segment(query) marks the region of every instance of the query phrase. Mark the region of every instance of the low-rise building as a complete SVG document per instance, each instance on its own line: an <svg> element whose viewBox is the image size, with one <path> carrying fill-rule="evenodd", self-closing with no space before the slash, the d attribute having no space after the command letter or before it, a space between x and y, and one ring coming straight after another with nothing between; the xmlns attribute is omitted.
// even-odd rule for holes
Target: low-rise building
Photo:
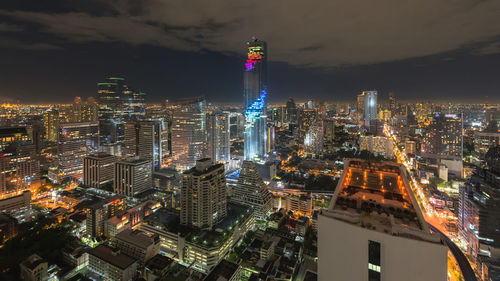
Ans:
<svg viewBox="0 0 500 281"><path fill-rule="evenodd" d="M44 281L48 280L48 275L47 271L48 269L48 265L47 261L46 261L36 254L30 256L20 264L20 274L21 280L28 281Z"/></svg>
<svg viewBox="0 0 500 281"><path fill-rule="evenodd" d="M154 256L158 254L160 250L160 242L158 234L146 234L144 231L127 229L117 234L111 243L123 253L137 260L142 265L146 263L150 259Z"/></svg>
<svg viewBox="0 0 500 281"><path fill-rule="evenodd" d="M91 271L111 281L133 281L137 274L137 261L131 257L122 253L118 250L104 245L99 245L88 252L89 259L88 268Z"/></svg>

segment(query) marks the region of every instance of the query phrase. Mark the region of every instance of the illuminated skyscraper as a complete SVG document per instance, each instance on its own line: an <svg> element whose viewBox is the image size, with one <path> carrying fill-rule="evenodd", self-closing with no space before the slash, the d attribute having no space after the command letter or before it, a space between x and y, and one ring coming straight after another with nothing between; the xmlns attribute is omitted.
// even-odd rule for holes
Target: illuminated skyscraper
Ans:
<svg viewBox="0 0 500 281"><path fill-rule="evenodd" d="M370 123L372 120L376 120L378 115L377 114L377 91L363 91L364 101L364 119L365 125L366 127L370 127Z"/></svg>
<svg viewBox="0 0 500 281"><path fill-rule="evenodd" d="M229 138L230 140L229 123L229 118L227 113L213 113L211 114L207 114L207 126L208 148L208 154L215 163L222 162L227 163L230 159L230 145Z"/></svg>
<svg viewBox="0 0 500 281"><path fill-rule="evenodd" d="M126 121L140 119L145 116L144 93L131 90L125 83L124 78L111 77L106 79L106 82L98 83L98 100L99 108L98 113L99 117L100 145L123 143L124 139L124 125Z"/></svg>
<svg viewBox="0 0 500 281"><path fill-rule="evenodd" d="M198 97L199 98L194 98L178 100L175 105L172 116L172 131L171 136L172 164L175 165L178 170L182 171L195 166L197 160L205 157L206 149L206 102L204 98Z"/></svg>
<svg viewBox="0 0 500 281"><path fill-rule="evenodd" d="M267 48L266 43L255 38L252 38L251 42L247 42L248 48L248 57L245 64L244 79L245 119L244 148L245 160L261 160L265 157L267 150L266 148L267 144L266 107L267 85Z"/></svg>
<svg viewBox="0 0 500 281"><path fill-rule="evenodd" d="M168 144L168 128L163 119L152 119L154 120L138 121L132 121L125 124L125 155L131 157L137 156L143 159L152 161L153 166L156 168L160 168L164 165L166 165L166 161L169 153Z"/></svg>

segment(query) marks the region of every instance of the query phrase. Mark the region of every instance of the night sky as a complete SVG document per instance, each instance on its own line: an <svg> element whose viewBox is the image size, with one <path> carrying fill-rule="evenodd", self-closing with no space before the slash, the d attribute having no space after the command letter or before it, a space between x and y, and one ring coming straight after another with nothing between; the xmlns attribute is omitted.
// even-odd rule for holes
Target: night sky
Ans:
<svg viewBox="0 0 500 281"><path fill-rule="evenodd" d="M268 42L269 58L270 102L282 102L291 97L297 100L353 101L357 93L365 89L378 89L381 100L386 99L388 91L394 91L398 99L411 101L429 99L444 101L500 102L500 0L434 0L412 1L390 0L375 1L353 0L346 1L287 0L265 1L216 0L204 1L187 0L45 1L12 1L0 5L0 98L20 98L22 102L69 102L76 96L88 97L96 94L96 83L110 75L126 77L129 86L147 93L149 102L203 95L212 102L242 102L242 75L246 41L255 36Z"/></svg>

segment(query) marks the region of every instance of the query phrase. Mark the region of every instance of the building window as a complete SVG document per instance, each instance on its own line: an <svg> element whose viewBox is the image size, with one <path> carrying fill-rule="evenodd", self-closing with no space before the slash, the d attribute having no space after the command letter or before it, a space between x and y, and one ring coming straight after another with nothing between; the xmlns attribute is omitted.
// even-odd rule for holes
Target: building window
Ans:
<svg viewBox="0 0 500 281"><path fill-rule="evenodd" d="M371 281L380 281L381 279L381 268L380 247L380 243L373 241L369 240L368 247L368 270L369 276L368 280Z"/></svg>

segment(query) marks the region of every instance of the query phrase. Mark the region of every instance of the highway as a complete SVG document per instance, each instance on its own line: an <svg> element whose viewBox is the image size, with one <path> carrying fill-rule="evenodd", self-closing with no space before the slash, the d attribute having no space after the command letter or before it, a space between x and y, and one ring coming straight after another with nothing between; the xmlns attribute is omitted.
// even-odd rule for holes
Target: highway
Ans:
<svg viewBox="0 0 500 281"><path fill-rule="evenodd" d="M447 245L449 249L455 258L459 266L465 281L477 281L474 271L470 265L468 260L463 253L456 244L443 233L431 224L428 224L430 229L434 232L440 234L442 239Z"/></svg>

